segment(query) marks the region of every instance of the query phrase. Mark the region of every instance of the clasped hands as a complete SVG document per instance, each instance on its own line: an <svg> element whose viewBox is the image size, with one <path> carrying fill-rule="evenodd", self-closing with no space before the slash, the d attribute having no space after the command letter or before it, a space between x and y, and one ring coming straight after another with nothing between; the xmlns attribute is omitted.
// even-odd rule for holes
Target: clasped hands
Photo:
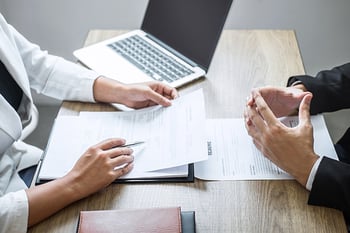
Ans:
<svg viewBox="0 0 350 233"><path fill-rule="evenodd" d="M303 85L299 85L300 88L296 87L279 88L275 87L266 87L253 89L249 98L244 112L245 126L255 145L262 153L266 157L282 169L294 177L301 184L305 187L311 170L315 162L319 156L315 154L314 150L313 129L310 117L310 104L312 97L311 93L303 90ZM278 118L295 114L297 112L299 119L299 123L295 128L290 128L281 123Z"/></svg>

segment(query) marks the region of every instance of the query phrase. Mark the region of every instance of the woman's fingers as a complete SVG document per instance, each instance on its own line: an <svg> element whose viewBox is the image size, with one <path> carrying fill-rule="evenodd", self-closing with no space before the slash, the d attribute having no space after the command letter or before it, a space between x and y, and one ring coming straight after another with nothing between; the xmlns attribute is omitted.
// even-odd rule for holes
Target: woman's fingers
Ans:
<svg viewBox="0 0 350 233"><path fill-rule="evenodd" d="M95 145L94 147L99 148L103 150L108 150L112 148L124 145L126 142L126 140L121 138L109 138L111 139L107 139Z"/></svg>

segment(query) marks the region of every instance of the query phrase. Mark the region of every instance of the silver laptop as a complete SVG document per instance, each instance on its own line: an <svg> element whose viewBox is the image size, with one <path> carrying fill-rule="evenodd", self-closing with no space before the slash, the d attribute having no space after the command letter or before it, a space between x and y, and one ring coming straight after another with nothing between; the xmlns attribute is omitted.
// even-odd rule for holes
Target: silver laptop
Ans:
<svg viewBox="0 0 350 233"><path fill-rule="evenodd" d="M153 80L162 81L174 87L178 87L199 78L204 76L207 72L224 25L233 0L149 0L149 1L140 30L134 30L128 33L101 42L93 45L76 50L73 54L79 61L88 67L106 76L128 84Z"/></svg>

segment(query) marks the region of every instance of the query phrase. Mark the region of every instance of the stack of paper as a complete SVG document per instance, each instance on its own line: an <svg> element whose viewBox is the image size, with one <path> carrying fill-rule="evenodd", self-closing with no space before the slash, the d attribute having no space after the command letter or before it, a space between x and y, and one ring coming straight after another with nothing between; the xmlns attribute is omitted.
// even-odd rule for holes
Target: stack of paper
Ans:
<svg viewBox="0 0 350 233"><path fill-rule="evenodd" d="M210 119L206 120L208 149L209 158L205 161L199 162L195 164L195 177L206 180L251 180L284 179L293 179L292 177L263 156L261 152L257 150L250 136L248 135L244 125L244 118L238 119ZM335 150L327 129L324 119L322 115L311 116L314 132L314 149L317 154L321 156L326 156L338 160ZM298 117L287 117L280 120L289 127L295 127L298 123Z"/></svg>
<svg viewBox="0 0 350 233"><path fill-rule="evenodd" d="M103 140L110 138L122 138L126 139L127 143L135 141L145 141L144 145L133 148L134 152L134 169L128 174L121 179L129 179L185 177L189 175L189 164L200 161L206 160L208 157L206 148L205 129L205 113L203 92L199 90L174 100L171 107L166 107L156 106L134 111L124 112L91 112L81 113L80 116L61 116L56 119L40 170L38 178L42 181L61 177L68 173L82 154L91 146L96 144Z"/></svg>

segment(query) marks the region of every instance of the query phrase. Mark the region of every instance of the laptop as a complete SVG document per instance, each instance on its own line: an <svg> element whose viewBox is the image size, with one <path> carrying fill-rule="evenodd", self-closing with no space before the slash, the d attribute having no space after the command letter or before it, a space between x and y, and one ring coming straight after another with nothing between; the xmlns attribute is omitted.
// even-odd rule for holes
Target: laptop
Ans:
<svg viewBox="0 0 350 233"><path fill-rule="evenodd" d="M107 77L112 78L126 84L157 80L166 83L171 86L178 87L199 78L204 76L208 70L229 11L233 0L149 0L142 24L141 29L131 31L122 35L73 51L74 56L83 64Z"/></svg>

